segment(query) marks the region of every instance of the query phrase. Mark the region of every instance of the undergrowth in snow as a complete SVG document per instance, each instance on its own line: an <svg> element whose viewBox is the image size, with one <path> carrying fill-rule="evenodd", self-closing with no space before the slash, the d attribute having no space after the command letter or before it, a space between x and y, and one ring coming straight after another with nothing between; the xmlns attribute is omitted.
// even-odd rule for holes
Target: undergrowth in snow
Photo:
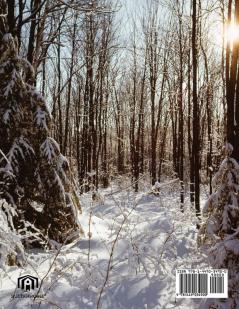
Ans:
<svg viewBox="0 0 239 309"><path fill-rule="evenodd" d="M92 198L92 192L81 195L83 214L79 218L85 233L85 238L78 240L73 244L60 247L58 246L55 251L48 251L30 250L25 255L25 264L21 267L13 266L0 270L0 308L57 308L72 309L103 308L119 309L123 308L140 309L199 308L200 299L175 299L175 268L208 268L207 260L197 248L197 235L195 214L186 199L184 214L180 211L179 194L179 187L175 184L162 188L159 195L148 194L149 190L145 184L141 184L142 190L136 195L124 180L122 183L114 183L110 188L102 190ZM11 299L11 295L18 293L17 284L18 276L28 274L38 277L40 281L39 295L45 293L44 299Z"/></svg>

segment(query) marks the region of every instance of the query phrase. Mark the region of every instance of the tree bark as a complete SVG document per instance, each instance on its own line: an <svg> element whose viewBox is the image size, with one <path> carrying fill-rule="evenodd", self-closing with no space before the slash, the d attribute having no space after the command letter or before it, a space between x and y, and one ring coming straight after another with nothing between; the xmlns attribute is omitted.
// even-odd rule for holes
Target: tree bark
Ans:
<svg viewBox="0 0 239 309"><path fill-rule="evenodd" d="M197 61L198 57L197 42L197 0L193 0L192 28L192 64L193 86L192 92L193 96L193 133L192 152L193 160L194 178L195 200L195 205L196 215L200 217L200 184L199 163L199 138L200 134L199 129L200 128L199 121L198 99L197 96L197 73L198 65Z"/></svg>

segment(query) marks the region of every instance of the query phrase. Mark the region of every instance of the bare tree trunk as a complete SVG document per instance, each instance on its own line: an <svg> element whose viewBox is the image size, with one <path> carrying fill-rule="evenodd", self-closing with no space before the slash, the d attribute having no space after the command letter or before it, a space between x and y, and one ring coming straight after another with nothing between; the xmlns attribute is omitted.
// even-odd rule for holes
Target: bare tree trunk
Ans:
<svg viewBox="0 0 239 309"><path fill-rule="evenodd" d="M193 0L193 4L192 25L192 64L193 86L193 136L192 149L193 163L194 175L195 203L196 215L200 217L200 186L199 163L199 134L200 136L199 127L200 129L199 122L199 112L198 108L197 87L197 71L198 65L197 61L198 57L197 47L197 1Z"/></svg>
<svg viewBox="0 0 239 309"><path fill-rule="evenodd" d="M15 33L15 0L9 0L7 1L8 5L8 12L7 17L8 29L9 27L8 31L14 35Z"/></svg>
<svg viewBox="0 0 239 309"><path fill-rule="evenodd" d="M70 111L71 99L72 81L74 64L75 48L76 34L77 26L76 22L77 16L74 16L73 34L72 37L72 43L71 58L69 72L68 88L67 99L66 109L65 122L65 132L64 136L63 153L65 155L67 154L68 138L69 134L69 130L70 122L69 123L70 118L69 113Z"/></svg>
<svg viewBox="0 0 239 309"><path fill-rule="evenodd" d="M58 120L58 129L59 127L58 139L61 151L63 150L63 120L62 113L61 94L61 39L60 28L59 30L58 37L57 56L57 70L58 74L57 93L57 99L56 97L58 108L59 117ZM54 118L54 113L53 116ZM56 117L55 120L56 122Z"/></svg>
<svg viewBox="0 0 239 309"><path fill-rule="evenodd" d="M23 0L19 0L18 3L18 8L19 10L18 15L17 32L18 43L18 47L20 50L21 42L21 34L23 18L23 13L25 5L25 1L24 3Z"/></svg>
<svg viewBox="0 0 239 309"><path fill-rule="evenodd" d="M207 175L209 175L209 190L211 195L212 193L212 120L211 95L211 90L209 78L208 62L206 53L202 45L201 47L203 54L205 67L206 87L206 102L207 122L207 135L208 139L207 144Z"/></svg>
<svg viewBox="0 0 239 309"><path fill-rule="evenodd" d="M34 61L34 51L35 37L36 39L35 32L37 24L36 13L35 13L37 9L40 4L40 0L32 0L31 3L31 11L32 15L30 29L28 46L27 59L32 65Z"/></svg>
<svg viewBox="0 0 239 309"><path fill-rule="evenodd" d="M239 44L238 40L235 40L232 53L231 71L230 75L231 81L230 80L231 86L231 91L235 93L234 96L234 101L228 102L228 104L234 103L233 110L234 108L234 122L232 123L228 122L229 127L230 127L229 131L230 133L232 129L234 135L232 140L233 150L233 156L238 162L239 160L239 74L238 76L239 70L239 65L238 61L239 55ZM238 26L239 22L239 0L235 0L235 22ZM234 129L230 128L235 124ZM229 96L230 98L230 93ZM230 119L232 118L231 116Z"/></svg>
<svg viewBox="0 0 239 309"><path fill-rule="evenodd" d="M179 87L178 106L179 118L178 145L179 166L178 173L179 178L181 187L180 194L181 211L183 211L184 197L184 131L184 123L183 102L183 51L183 47L182 45L183 41L182 30L183 32L182 23L182 17L183 5L182 3L182 8L178 7L179 30L179 61L180 59ZM178 5L179 7L179 2Z"/></svg>

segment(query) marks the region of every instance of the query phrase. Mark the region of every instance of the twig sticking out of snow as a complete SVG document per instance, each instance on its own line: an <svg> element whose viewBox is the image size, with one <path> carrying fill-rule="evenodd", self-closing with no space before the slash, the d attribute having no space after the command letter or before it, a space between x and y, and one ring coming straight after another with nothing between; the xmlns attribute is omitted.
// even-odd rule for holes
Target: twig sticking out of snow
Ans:
<svg viewBox="0 0 239 309"><path fill-rule="evenodd" d="M159 183L157 180L152 188L153 189L146 194L150 194L159 195L160 191L161 188L166 187L170 185L179 181L179 178L175 179L174 179L168 182L163 183Z"/></svg>
<svg viewBox="0 0 239 309"><path fill-rule="evenodd" d="M133 186L134 184L138 182L145 177L143 176L141 177L137 180L131 183L130 185L123 188L114 192L110 193L105 195L105 197L111 196L126 190Z"/></svg>
<svg viewBox="0 0 239 309"><path fill-rule="evenodd" d="M111 248L110 257L108 263L106 275L103 285L100 291L97 303L96 308L99 309L99 307L102 295L109 278L110 270L113 268L111 267L114 253L115 247L119 237L121 231L125 223L128 219L129 217L135 209L137 206L137 202L127 215L124 215L124 218L122 222L114 240Z"/></svg>
<svg viewBox="0 0 239 309"><path fill-rule="evenodd" d="M157 183L157 188L160 188L165 187L174 183L175 183L179 181L179 178L175 178L177 179L174 179L168 182L163 183L156 182L155 185Z"/></svg>
<svg viewBox="0 0 239 309"><path fill-rule="evenodd" d="M41 280L41 282L38 290L35 296L34 297L34 301L35 301L39 294L43 285L44 280L45 280L50 273L57 259L57 258L61 252L62 248L68 241L70 236L68 237L66 237L65 241L61 244L60 244L58 249L50 266L47 272ZM41 303L40 301L38 308L39 309L41 305Z"/></svg>

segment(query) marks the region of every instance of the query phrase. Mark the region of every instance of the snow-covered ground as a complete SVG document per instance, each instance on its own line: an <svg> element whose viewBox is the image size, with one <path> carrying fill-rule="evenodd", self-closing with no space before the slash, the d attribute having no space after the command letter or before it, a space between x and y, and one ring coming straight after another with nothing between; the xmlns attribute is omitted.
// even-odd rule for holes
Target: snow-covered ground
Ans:
<svg viewBox="0 0 239 309"><path fill-rule="evenodd" d="M176 185L163 188L159 196L145 193L150 189L145 185L139 194L135 194L124 182L120 185L115 183L112 187L100 191L100 197L93 201L90 194L84 194L81 198L83 213L80 219L86 235L73 246L64 246L58 252L54 251L48 252L32 251L27 253L27 262L23 269L15 266L0 271L0 308L53 308L76 309L98 308L113 309L127 309L154 308L163 309L176 308L197 309L201 300L191 299L175 299L175 268L203 268L208 267L206 258L197 249L195 221L195 216L187 201L184 214L180 210L178 189ZM39 294L45 294L44 299L34 301L28 298L24 299L11 299L11 295L19 293L17 286L17 278L26 274L31 275L39 278L42 283Z"/></svg>

